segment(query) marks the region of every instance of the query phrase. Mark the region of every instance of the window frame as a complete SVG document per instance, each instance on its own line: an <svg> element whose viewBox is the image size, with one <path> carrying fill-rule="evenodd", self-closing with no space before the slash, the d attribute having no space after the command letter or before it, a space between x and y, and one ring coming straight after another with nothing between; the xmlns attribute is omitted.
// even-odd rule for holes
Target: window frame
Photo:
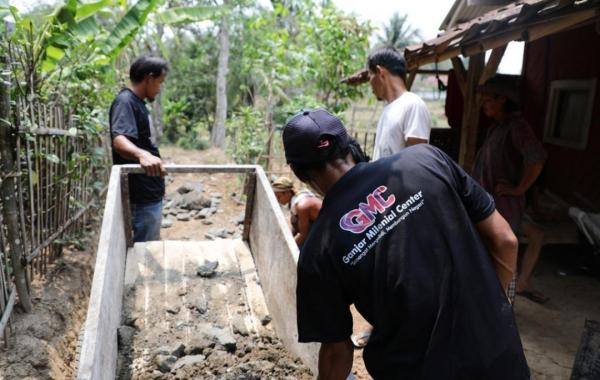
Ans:
<svg viewBox="0 0 600 380"><path fill-rule="evenodd" d="M544 142L556 145L579 150L585 150L587 146L589 138L589 132L592 120L596 90L597 78L580 80L556 80L551 82L550 88L548 105L547 109L546 124L544 128ZM575 142L556 137L554 135L557 120L558 104L561 92L571 90L585 90L589 93L582 127L583 129L580 141Z"/></svg>

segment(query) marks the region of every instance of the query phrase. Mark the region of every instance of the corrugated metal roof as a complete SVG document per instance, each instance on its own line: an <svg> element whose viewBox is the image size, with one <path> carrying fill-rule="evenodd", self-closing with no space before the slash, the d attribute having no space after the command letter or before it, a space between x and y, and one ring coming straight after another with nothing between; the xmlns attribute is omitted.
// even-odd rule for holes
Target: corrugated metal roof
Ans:
<svg viewBox="0 0 600 380"><path fill-rule="evenodd" d="M469 21L490 11L501 7L501 5L469 5L467 0L456 0L440 26L440 30L447 30L459 24Z"/></svg>
<svg viewBox="0 0 600 380"><path fill-rule="evenodd" d="M409 68L414 69L422 65L451 58L461 54L467 56L505 45L509 42L515 40L531 41L593 20L600 20L600 0L522 0L486 13L467 22L457 25L438 37L420 44L407 47L404 52Z"/></svg>

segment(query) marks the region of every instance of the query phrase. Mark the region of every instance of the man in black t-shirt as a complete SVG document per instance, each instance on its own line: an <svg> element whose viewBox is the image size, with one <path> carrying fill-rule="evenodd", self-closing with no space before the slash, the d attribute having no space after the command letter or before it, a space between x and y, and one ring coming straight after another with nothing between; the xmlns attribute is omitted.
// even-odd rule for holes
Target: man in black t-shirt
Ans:
<svg viewBox="0 0 600 380"><path fill-rule="evenodd" d="M112 144L113 163L117 165L124 164L140 164L145 171L145 174L129 174L129 190L131 207L134 242L141 242L153 240L160 240L160 230L162 215L162 201L165 191L164 170L159 151L155 143L148 110L145 103L145 99L153 101L160 91L163 82L167 74L168 68L166 61L156 57L140 57L130 66L130 75L131 85L120 92L111 105L109 113Z"/></svg>
<svg viewBox="0 0 600 380"><path fill-rule="evenodd" d="M319 379L345 379L352 367L353 349L351 341L352 319L349 307L352 303L374 329L364 354L367 370L376 379L529 379L529 373L511 307L505 293L516 266L517 241L509 226L496 210L492 198L446 154L434 147L423 144L408 148L396 155L367 163L339 120L324 110L309 110L292 117L282 131L286 158L295 174L324 197L323 206L301 251L298 263L297 310L299 342L322 342L319 357Z"/></svg>

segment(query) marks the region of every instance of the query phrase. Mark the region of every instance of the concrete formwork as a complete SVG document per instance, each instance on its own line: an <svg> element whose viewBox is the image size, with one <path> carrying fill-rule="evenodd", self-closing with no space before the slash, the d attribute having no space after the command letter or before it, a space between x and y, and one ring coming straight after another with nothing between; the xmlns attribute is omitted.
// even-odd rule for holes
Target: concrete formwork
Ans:
<svg viewBox="0 0 600 380"><path fill-rule="evenodd" d="M175 165L165 167L168 173L210 173L221 172L250 174L257 178L247 190L248 202L244 236L249 238L249 244L275 331L289 352L301 358L316 375L318 350L315 344L301 344L297 342L295 289L298 250L264 172L260 166L184 166ZM77 379L115 379L118 349L117 340L117 330L120 324L123 301L124 280L128 235L126 219L128 204L127 193L122 191L122 180L126 173L142 171L138 165L113 166L107 195L87 318L85 324L78 366Z"/></svg>
<svg viewBox="0 0 600 380"><path fill-rule="evenodd" d="M316 374L318 345L314 344L299 344L297 331L296 300L297 266L299 251L266 176L261 169L257 174L255 196L250 233L250 246L261 282L262 288L277 332L287 349L296 356L300 357L307 366Z"/></svg>
<svg viewBox="0 0 600 380"><path fill-rule="evenodd" d="M112 169L97 252L94 274L78 367L77 379L113 379L115 375L117 358L117 329L120 324L125 266L125 258L127 249L125 235L121 194L120 168L116 166Z"/></svg>

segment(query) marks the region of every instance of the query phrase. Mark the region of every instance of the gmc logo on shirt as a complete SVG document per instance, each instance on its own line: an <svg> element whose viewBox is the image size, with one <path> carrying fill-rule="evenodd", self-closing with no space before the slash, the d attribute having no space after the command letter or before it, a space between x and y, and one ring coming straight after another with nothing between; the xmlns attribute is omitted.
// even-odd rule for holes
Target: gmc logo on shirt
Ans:
<svg viewBox="0 0 600 380"><path fill-rule="evenodd" d="M386 200L381 194L388 190L386 186L379 186L377 189L367 196L366 203L360 202L358 208L345 214L340 220L339 225L343 230L351 232L355 234L359 234L363 232L372 225L374 224L377 214L382 214L395 203L396 197L392 194Z"/></svg>

